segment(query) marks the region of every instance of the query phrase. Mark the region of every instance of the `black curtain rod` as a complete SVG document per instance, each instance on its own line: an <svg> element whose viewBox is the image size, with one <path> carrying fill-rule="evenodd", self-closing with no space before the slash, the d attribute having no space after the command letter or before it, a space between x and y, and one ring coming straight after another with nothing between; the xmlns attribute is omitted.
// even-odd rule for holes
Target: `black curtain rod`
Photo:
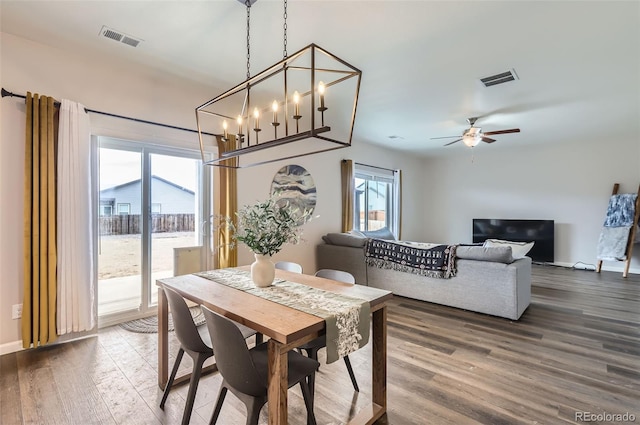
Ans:
<svg viewBox="0 0 640 425"><path fill-rule="evenodd" d="M391 169L390 169L382 167L365 164L361 163L355 162L355 164L364 166L372 168L378 169L395 172L397 170Z"/></svg>
<svg viewBox="0 0 640 425"><path fill-rule="evenodd" d="M106 112L89 109L85 107L85 112L99 114L103 115L147 124L169 128L183 131L197 133L197 130L190 129L151 121L135 118L124 116ZM10 97L16 97L26 99L25 95L16 94L8 91L2 87L1 94L2 98L9 96ZM216 134L202 132L202 134L212 136L216 136ZM59 101L55 101L54 104L59 107L60 103Z"/></svg>

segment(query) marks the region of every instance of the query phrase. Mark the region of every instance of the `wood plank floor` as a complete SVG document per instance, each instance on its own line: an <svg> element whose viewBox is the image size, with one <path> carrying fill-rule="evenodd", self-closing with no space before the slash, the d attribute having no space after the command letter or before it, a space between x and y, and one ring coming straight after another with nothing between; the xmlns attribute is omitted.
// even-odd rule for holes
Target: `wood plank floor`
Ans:
<svg viewBox="0 0 640 425"><path fill-rule="evenodd" d="M518 322L398 297L391 301L388 316L388 414L379 424L559 424L582 423L579 414L633 415L640 424L640 274L623 279L621 273L580 271L553 267L533 266L533 302ZM175 389L170 395L164 412L157 407L162 394L156 385L157 335L129 333L116 326L101 330L98 337L0 356L0 421L2 425L33 424L179 424L187 390L187 385ZM319 424L342 424L370 399L370 350L368 346L350 356L362 393L354 392L342 361L321 366L316 382L316 414ZM208 424L220 382L220 375L212 374L203 378L199 387L191 424ZM218 423L223 425L244 424L244 407L234 396L228 395ZM290 424L305 424L305 412L298 387L290 390ZM592 423L624 423L614 416L601 418L588 416ZM178 348L176 341L171 339L170 350L174 355ZM185 355L183 370L188 370L191 364ZM262 410L261 423L266 423L266 409Z"/></svg>

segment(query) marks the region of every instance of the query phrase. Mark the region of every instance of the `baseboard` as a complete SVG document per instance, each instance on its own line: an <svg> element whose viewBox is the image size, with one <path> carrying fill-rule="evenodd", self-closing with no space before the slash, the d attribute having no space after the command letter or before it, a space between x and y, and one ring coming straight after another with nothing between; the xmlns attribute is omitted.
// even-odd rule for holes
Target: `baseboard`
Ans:
<svg viewBox="0 0 640 425"><path fill-rule="evenodd" d="M73 341L89 338L98 336L95 330L91 331L83 332L66 334L58 337L51 345L60 344ZM10 343L0 344L0 355L8 354L24 350L21 339Z"/></svg>
<svg viewBox="0 0 640 425"><path fill-rule="evenodd" d="M607 271L609 271L623 273L624 269L623 265L618 267L616 266L604 266L603 264L602 270ZM640 274L640 269L634 267L630 267L628 272L630 273L628 274Z"/></svg>
<svg viewBox="0 0 640 425"><path fill-rule="evenodd" d="M594 271L596 264L588 264L580 262L576 263L555 262L553 263L546 263L543 265L571 268L578 270L583 270ZM625 270L623 265L618 266L604 265L603 263L602 270L605 271L617 272L621 273ZM631 274L640 274L640 268L634 267L630 267L629 272Z"/></svg>
<svg viewBox="0 0 640 425"><path fill-rule="evenodd" d="M3 344L0 344L0 355L8 354L23 350L23 348L24 350L21 339L17 341L11 342Z"/></svg>

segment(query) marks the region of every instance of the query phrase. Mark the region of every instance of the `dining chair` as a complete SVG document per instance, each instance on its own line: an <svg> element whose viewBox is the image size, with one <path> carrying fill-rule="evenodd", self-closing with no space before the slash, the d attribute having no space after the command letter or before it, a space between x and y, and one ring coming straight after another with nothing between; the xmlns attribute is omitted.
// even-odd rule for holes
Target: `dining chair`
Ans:
<svg viewBox="0 0 640 425"><path fill-rule="evenodd" d="M278 269L289 271L297 273L302 273L303 269L301 265L293 262L285 261L279 261L275 263L275 268Z"/></svg>
<svg viewBox="0 0 640 425"><path fill-rule="evenodd" d="M315 276L334 280L346 283L355 284L355 277L351 274L345 271L330 269L320 269L315 274ZM326 335L324 335L298 347L298 350L303 350L306 352L307 356L315 360L318 360L318 351L326 346ZM343 359L355 391L359 393L359 387L348 356L344 356ZM309 385L313 392L314 387L314 378L312 375Z"/></svg>
<svg viewBox="0 0 640 425"><path fill-rule="evenodd" d="M180 344L180 348L177 354L173 368L165 388L159 407L163 409L172 386L183 356L185 352L193 359L193 366L185 408L183 413L182 424L187 425L190 420L196 393L204 362L214 355L209 334L205 325L196 326L186 302L180 294L169 288L164 288L170 309L176 336ZM254 330L238 323L232 322L244 339L256 334Z"/></svg>
<svg viewBox="0 0 640 425"><path fill-rule="evenodd" d="M315 276L334 280L339 281L345 283L356 284L355 277L351 273L344 271L332 269L319 269L315 274Z"/></svg>
<svg viewBox="0 0 640 425"><path fill-rule="evenodd" d="M257 425L261 408L267 403L268 383L268 359L267 342L249 349L244 342L242 334L232 321L202 306L212 343L216 353L215 358L218 369L223 379L217 401L210 421L211 425L216 423L228 389L245 404L247 411L246 425ZM319 363L294 351L288 351L288 389L299 383L308 415L307 423L312 425L316 425L312 395L307 378L313 376L319 367Z"/></svg>

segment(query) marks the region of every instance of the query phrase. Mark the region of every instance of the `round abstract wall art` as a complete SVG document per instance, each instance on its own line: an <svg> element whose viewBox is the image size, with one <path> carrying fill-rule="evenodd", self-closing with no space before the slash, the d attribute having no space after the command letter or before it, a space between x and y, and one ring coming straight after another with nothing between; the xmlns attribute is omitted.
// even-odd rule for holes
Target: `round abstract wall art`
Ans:
<svg viewBox="0 0 640 425"><path fill-rule="evenodd" d="M316 205L317 195L315 183L310 173L304 167L297 165L287 165L278 170L273 179L271 187L271 195L280 197L279 203L289 202L290 205L299 210L301 215L303 211L307 210L311 213L306 217L309 220ZM300 218L298 225L304 224L304 219Z"/></svg>

